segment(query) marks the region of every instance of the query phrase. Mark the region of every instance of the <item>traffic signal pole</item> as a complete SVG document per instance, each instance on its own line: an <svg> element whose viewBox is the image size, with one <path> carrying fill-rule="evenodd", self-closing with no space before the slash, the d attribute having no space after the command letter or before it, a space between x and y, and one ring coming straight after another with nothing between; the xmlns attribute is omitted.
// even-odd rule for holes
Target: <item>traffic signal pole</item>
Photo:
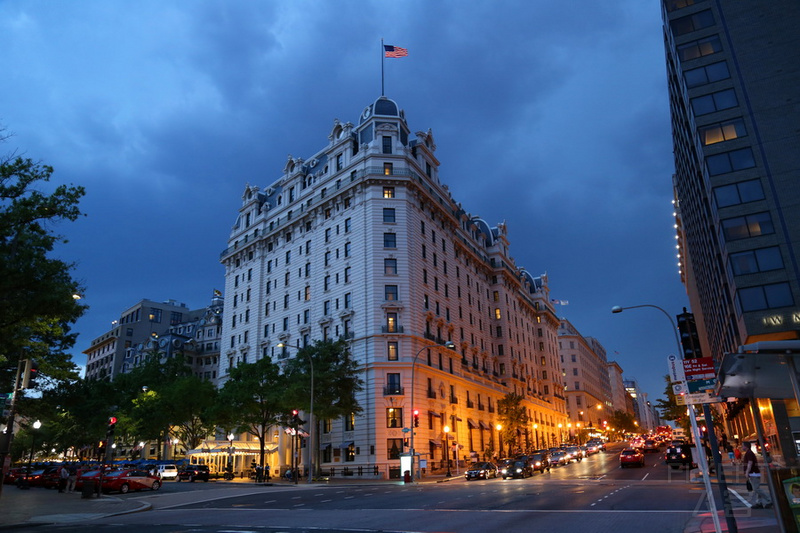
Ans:
<svg viewBox="0 0 800 533"><path fill-rule="evenodd" d="M23 377L22 374L28 363L28 360L19 360L15 380L14 388L12 392L11 403L6 430L2 437L0 444L0 472L2 475L1 480L4 480L7 473L10 467L10 449L13 438L14 424L16 416L18 394ZM2 495L3 483L0 481L0 496Z"/></svg>

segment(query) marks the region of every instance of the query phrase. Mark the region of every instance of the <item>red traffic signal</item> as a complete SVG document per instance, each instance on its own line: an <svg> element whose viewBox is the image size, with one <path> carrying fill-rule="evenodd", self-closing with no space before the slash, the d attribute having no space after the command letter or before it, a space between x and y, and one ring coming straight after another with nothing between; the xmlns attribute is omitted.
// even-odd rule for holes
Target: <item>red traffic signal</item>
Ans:
<svg viewBox="0 0 800 533"><path fill-rule="evenodd" d="M35 381L38 376L38 364L35 360L31 359L26 359L24 362L24 367L23 371L21 388L25 389L35 387Z"/></svg>
<svg viewBox="0 0 800 533"><path fill-rule="evenodd" d="M111 418L110 416L108 423L111 424L116 424L117 422L117 418L112 416Z"/></svg>
<svg viewBox="0 0 800 533"><path fill-rule="evenodd" d="M415 409L414 411L413 409L413 423L414 427L419 427L419 410Z"/></svg>

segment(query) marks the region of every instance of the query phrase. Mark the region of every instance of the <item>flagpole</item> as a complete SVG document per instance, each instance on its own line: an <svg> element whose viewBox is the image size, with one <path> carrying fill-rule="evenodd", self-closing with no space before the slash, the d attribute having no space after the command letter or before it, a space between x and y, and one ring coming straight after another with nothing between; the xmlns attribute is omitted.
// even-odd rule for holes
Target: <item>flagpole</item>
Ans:
<svg viewBox="0 0 800 533"><path fill-rule="evenodd" d="M384 41L382 37L381 42L381 96L384 96L384 64L385 60L384 45Z"/></svg>

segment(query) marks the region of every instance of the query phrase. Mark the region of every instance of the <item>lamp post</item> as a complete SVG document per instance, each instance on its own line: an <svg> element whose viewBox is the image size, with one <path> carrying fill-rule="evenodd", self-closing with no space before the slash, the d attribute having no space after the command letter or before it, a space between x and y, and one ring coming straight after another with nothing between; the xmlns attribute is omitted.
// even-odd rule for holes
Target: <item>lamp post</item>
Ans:
<svg viewBox="0 0 800 533"><path fill-rule="evenodd" d="M449 441L449 437L450 427L446 425L442 428L445 435L445 445L444 454L447 458L447 468L446 477L450 477L452 476L450 468L450 460Z"/></svg>
<svg viewBox="0 0 800 533"><path fill-rule="evenodd" d="M411 394L409 420L410 440L409 442L410 446L411 462L410 481L413 482L415 478L416 460L416 456L414 444L415 427L414 426L415 395L415 370L417 359L422 352L433 347L442 346L451 349L455 349L455 344L451 341L447 341L442 345L436 344L423 346L415 355L412 360L411 371Z"/></svg>
<svg viewBox="0 0 800 533"><path fill-rule="evenodd" d="M498 423L495 427L497 431L498 435L498 447L501 456L504 456L503 449L503 445L501 431L503 427L502 425Z"/></svg>
<svg viewBox="0 0 800 533"><path fill-rule="evenodd" d="M538 451L539 447L538 426L538 424L534 423L533 425L535 437L536 448Z"/></svg>
<svg viewBox="0 0 800 533"><path fill-rule="evenodd" d="M563 424L561 423L559 423L557 427L559 428L559 437L560 441L559 444L562 444L563 442Z"/></svg>
<svg viewBox="0 0 800 533"><path fill-rule="evenodd" d="M35 431L31 431L32 437L31 449L29 457L28 465L25 478L25 483L27 487L28 481L32 467L32 461L34 453L35 445ZM42 424L38 419L32 425L33 430L37 430L41 428Z"/></svg>
<svg viewBox="0 0 800 533"><path fill-rule="evenodd" d="M696 418L694 404L688 404L689 417L696 443L697 451L697 461L702 470L709 507L716 533L721 533L721 528L715 502L710 484L709 469L705 455L701 449L701 440ZM683 359L680 338L677 326L671 315L661 307L650 304L643 304L632 306L613 306L611 312L615 314L620 313L624 310L642 308L650 308L658 310L668 319L673 331L676 343L677 355ZM733 515L727 488L722 470L718 464L718 482L724 506L728 529L732 533L737 533L738 529ZM704 404L704 414L711 420L708 404ZM716 440L714 436L714 444L716 447Z"/></svg>
<svg viewBox="0 0 800 533"><path fill-rule="evenodd" d="M226 436L229 442L228 455L228 465L226 469L227 471L226 475L229 479L233 479L233 450L234 452L233 441L235 436L232 432Z"/></svg>
<svg viewBox="0 0 800 533"><path fill-rule="evenodd" d="M315 463L313 455L317 448L314 440L316 433L314 430L314 369L313 360L310 354L306 356L310 366L310 403L308 427L308 476L307 483L312 483L315 473ZM284 349L288 347L288 345L279 342L278 347Z"/></svg>

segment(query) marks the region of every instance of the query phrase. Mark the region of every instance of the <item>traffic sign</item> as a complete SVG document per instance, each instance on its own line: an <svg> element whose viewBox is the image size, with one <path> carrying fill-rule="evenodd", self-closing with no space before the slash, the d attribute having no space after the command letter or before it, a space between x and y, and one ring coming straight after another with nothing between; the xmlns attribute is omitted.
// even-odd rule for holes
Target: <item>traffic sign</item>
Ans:
<svg viewBox="0 0 800 533"><path fill-rule="evenodd" d="M683 359L683 367L685 375L687 381L696 380L711 379L716 377L713 358L709 357L702 357L704 358L690 359Z"/></svg>
<svg viewBox="0 0 800 533"><path fill-rule="evenodd" d="M722 401L722 399L718 397L713 395L713 391L705 391L696 393L692 393L682 396L685 400L687 404L696 404L713 403L717 403Z"/></svg>
<svg viewBox="0 0 800 533"><path fill-rule="evenodd" d="M688 388L688 393L697 393L705 391L713 391L715 387L716 383L716 379L704 379L702 380L692 380L687 382Z"/></svg>
<svg viewBox="0 0 800 533"><path fill-rule="evenodd" d="M680 395L684 394L688 392L687 390L686 383L682 382L678 382L680 383L673 383L672 386L674 394L679 395Z"/></svg>
<svg viewBox="0 0 800 533"><path fill-rule="evenodd" d="M668 357L668 364L670 381L674 383L679 382L685 381L684 370L682 361L680 357L676 355L670 354Z"/></svg>

